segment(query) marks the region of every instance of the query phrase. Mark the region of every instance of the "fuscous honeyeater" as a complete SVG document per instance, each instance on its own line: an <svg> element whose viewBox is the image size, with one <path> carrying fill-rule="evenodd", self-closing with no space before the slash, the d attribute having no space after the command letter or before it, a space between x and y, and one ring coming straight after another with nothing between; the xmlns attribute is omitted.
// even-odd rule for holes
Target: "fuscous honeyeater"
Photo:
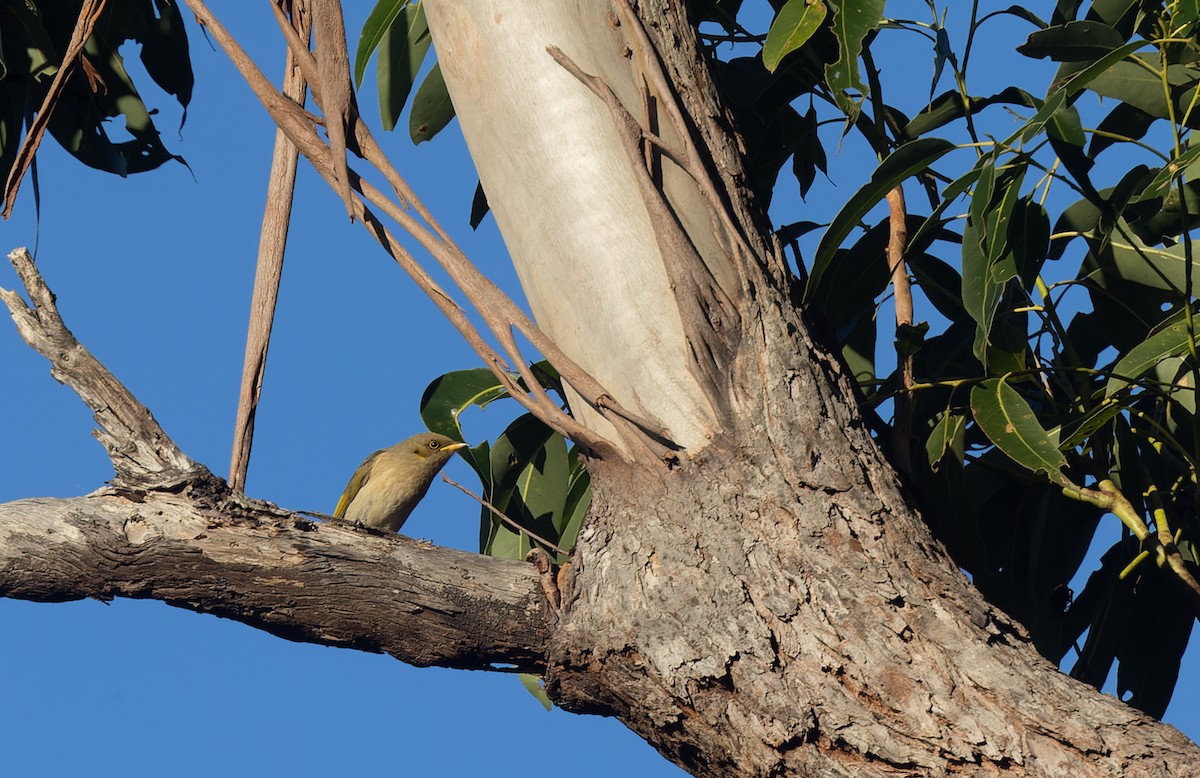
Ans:
<svg viewBox="0 0 1200 778"><path fill-rule="evenodd" d="M413 436L391 447L374 452L357 468L341 496L333 513L335 517L387 532L397 532L427 491L436 475L455 451L467 445L440 434L428 432Z"/></svg>

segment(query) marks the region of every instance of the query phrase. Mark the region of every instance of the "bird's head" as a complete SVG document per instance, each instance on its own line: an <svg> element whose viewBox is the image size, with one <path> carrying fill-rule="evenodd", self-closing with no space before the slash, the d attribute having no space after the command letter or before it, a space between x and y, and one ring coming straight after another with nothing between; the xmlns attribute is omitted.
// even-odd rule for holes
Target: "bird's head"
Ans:
<svg viewBox="0 0 1200 778"><path fill-rule="evenodd" d="M417 457L428 466L438 469L451 457L454 451L466 447L466 443L456 441L444 435L437 433L429 432L416 435L404 441L401 445L404 451Z"/></svg>

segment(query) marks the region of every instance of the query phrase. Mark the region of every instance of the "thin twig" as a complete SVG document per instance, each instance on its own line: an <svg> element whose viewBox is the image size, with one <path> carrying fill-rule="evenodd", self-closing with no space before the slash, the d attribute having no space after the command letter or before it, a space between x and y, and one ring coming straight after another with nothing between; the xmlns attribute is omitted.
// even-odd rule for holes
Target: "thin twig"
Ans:
<svg viewBox="0 0 1200 778"><path fill-rule="evenodd" d="M514 327L524 335L577 391L595 407L599 407L598 398L606 393L599 383L558 349L507 295L475 268L391 164L364 122L355 114L354 129L355 137L366 160L382 173L401 201L401 208L412 207L428 228L421 225L407 213L397 212L388 198L375 199L364 193L374 204L394 219L426 248L451 276L483 318L526 383L535 405L528 408L536 414L538 408L551 417L565 415L534 378L512 334ZM317 62L276 8L280 28L297 59L308 72L317 73ZM644 428L643 433L662 438L666 432L654 425ZM572 436L595 453L596 449L587 439Z"/></svg>
<svg viewBox="0 0 1200 778"><path fill-rule="evenodd" d="M674 88L647 30L628 0L618 0L617 6L622 17L621 22L628 31L627 39L638 58L642 74L657 95L659 103L664 106L671 122L684 145L688 164L683 167L703 192L715 236L732 259L744 294L748 293L748 270L754 254L744 234L733 222L727 210L722 206L724 198L719 194L716 183L704 161L706 157L700 153Z"/></svg>
<svg viewBox="0 0 1200 778"><path fill-rule="evenodd" d="M569 553L547 540L530 531L512 519L488 502L444 474L441 475L442 480L466 494L489 510L502 521L510 526L518 532L524 534L559 554Z"/></svg>
<svg viewBox="0 0 1200 778"><path fill-rule="evenodd" d="M913 416L911 391L914 383L913 364L913 355L904 349L904 342L899 336L903 329L912 326L914 313L910 279L904 257L908 239L907 228L907 214L902 185L898 185L886 195L889 211L889 237L887 255L894 295L895 318L898 338L896 342L898 363L901 377L901 387L895 397L895 423L893 429L893 452L896 466L907 475L912 473L912 465L910 451Z"/></svg>
<svg viewBox="0 0 1200 778"><path fill-rule="evenodd" d="M344 203L350 218L355 218L347 165L347 129L357 122L357 111L349 69L349 59L344 22L340 0L309 0L315 41L318 81L320 85L319 97L331 154L333 178L332 186Z"/></svg>
<svg viewBox="0 0 1200 778"><path fill-rule="evenodd" d="M601 99L608 109L648 215L668 279L675 292L674 299L693 352L693 373L717 418L728 415L728 393L723 390L733 356L731 338L740 328L740 316L735 305L712 273L645 165L642 139L647 132L603 79L584 71L558 47L550 45L546 51L560 66Z"/></svg>

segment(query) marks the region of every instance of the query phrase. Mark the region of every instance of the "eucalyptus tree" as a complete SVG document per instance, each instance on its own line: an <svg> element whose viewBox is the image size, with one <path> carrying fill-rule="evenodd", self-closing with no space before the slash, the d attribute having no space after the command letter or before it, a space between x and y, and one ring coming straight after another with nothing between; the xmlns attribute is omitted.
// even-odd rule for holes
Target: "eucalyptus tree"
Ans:
<svg viewBox="0 0 1200 778"><path fill-rule="evenodd" d="M501 662L544 679L544 695L566 709L614 716L694 775L861 775L996 770L1029 775L1178 774L1198 759L1195 745L1160 722L1200 601L1196 575L1196 350L1191 229L1199 201L1193 190L1197 7L1185 2L1058 2L1044 19L1018 6L983 16L973 3L961 51L932 4L927 21L886 17L883 0L774 2L766 30L739 23L742 2L382 2L373 13L351 64L338 4L327 0L276 8L296 71L313 89L319 119L269 82L201 0L186 4L232 59L290 143L340 194L348 211L413 278L478 352L485 366L433 381L421 409L430 428L461 440L457 411L508 396L525 409L501 438L464 451L485 489L480 555L425 550L246 499L186 456L64 328L36 268L14 254L35 308L5 293L20 330L96 411L117 474L110 489L87 499L9 503L0 526L0 593L34 599L147 596L224 614L291 638L386 652L414 664L485 668ZM418 200L358 114L352 86L375 55L385 126L394 126L410 98L410 134L419 142L457 119L480 177L474 219L492 212L516 267L532 318L482 274ZM88 42L99 22L141 41L148 72L184 101L191 74L146 41L181 40L177 7L138 17L133 4L85 2L77 21L27 5L45 32L41 57L6 65L15 73L40 73L72 34ZM862 136L879 162L827 226L797 218L773 229L765 207L781 186L811 192L841 133ZM1030 27L1015 56L1052 59L1059 69L1042 97L1016 84L982 97L969 91L972 44L1003 14ZM138 110L98 92L88 114L34 78L9 86L48 100L51 132L83 160L121 172L125 150L60 129ZM885 35L908 34L934 52L929 100L897 106L874 54ZM1078 596L1069 590L1099 523L1123 529ZM2 157L18 182L29 154L9 132ZM894 300L894 357L878 343L885 297ZM1097 691L1114 663L1132 706ZM413 253L418 248L454 280L456 290L440 288ZM138 558L137 570L97 563L115 552ZM60 65L66 95L89 88ZM134 140L160 148L151 123ZM122 82L110 35L109 73ZM86 519L88 533L52 531ZM935 95L947 67L954 87Z"/></svg>

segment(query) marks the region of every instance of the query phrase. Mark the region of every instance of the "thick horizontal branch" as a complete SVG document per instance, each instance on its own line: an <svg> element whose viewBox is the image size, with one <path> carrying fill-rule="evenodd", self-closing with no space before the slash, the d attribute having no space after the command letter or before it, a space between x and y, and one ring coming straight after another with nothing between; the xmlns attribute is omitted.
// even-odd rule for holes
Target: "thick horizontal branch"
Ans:
<svg viewBox="0 0 1200 778"><path fill-rule="evenodd" d="M399 536L382 536L347 525L310 521L263 503L232 497L222 482L194 483L182 492L131 493L109 490L73 499L28 499L0 505L0 597L46 602L123 597L159 600L176 606L226 617L288 639L387 654L413 665L479 669L514 668L535 673L542 671L549 624L536 567L520 561L502 560L434 546Z"/></svg>

